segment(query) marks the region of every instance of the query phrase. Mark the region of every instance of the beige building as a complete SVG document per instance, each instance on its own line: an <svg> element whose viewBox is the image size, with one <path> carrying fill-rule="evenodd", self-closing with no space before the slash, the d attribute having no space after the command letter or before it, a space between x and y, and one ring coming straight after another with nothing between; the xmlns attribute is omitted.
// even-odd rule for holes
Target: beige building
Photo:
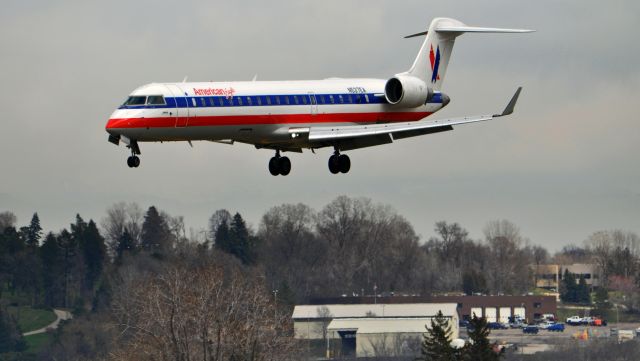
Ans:
<svg viewBox="0 0 640 361"><path fill-rule="evenodd" d="M590 287L597 287L600 285L600 281L598 269L595 264L591 264L575 263L577 264L565 265L540 265L534 266L536 281L536 287L550 289L559 290L559 286L566 270L567 271L575 275L578 281L582 276Z"/></svg>
<svg viewBox="0 0 640 361"><path fill-rule="evenodd" d="M424 303L420 304L363 304L341 305L300 305L295 307L293 315L295 336L297 339L322 340L325 344L327 357L348 356L364 357L414 355L419 349L422 335L430 324L433 317L440 311L450 320L453 340L459 336L457 305L453 303Z"/></svg>

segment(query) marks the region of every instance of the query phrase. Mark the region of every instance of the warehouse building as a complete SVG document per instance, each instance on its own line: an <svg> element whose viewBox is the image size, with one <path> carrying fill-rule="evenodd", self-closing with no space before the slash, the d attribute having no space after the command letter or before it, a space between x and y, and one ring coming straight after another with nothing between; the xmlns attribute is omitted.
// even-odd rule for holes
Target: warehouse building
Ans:
<svg viewBox="0 0 640 361"><path fill-rule="evenodd" d="M299 339L314 340L323 342L327 357L351 356L362 357L414 355L419 349L422 335L430 324L433 317L440 311L450 322L452 333L454 339L459 337L457 305L452 303L386 304L335 304L313 305L299 305L295 307L293 315L295 338Z"/></svg>
<svg viewBox="0 0 640 361"><path fill-rule="evenodd" d="M366 304L376 302L388 304L456 304L459 319L468 319L475 315L479 317L484 317L490 322L508 322L510 316L518 316L530 321L541 319L545 315L557 315L557 299L553 296L526 295L522 296L496 296L474 295L470 296L462 295L435 295L431 296L399 296L377 297L370 296L360 297L343 297L316 299L311 301L312 304L358 304L362 303Z"/></svg>

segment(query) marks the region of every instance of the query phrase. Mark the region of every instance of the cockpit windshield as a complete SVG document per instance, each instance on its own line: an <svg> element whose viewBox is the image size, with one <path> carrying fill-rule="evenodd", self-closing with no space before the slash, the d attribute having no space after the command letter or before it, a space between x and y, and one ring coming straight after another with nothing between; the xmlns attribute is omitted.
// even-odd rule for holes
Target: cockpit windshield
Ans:
<svg viewBox="0 0 640 361"><path fill-rule="evenodd" d="M150 105L164 105L166 104L163 96L161 95L152 95L148 97L147 104Z"/></svg>
<svg viewBox="0 0 640 361"><path fill-rule="evenodd" d="M145 105L146 101L146 97L144 96L130 96L125 102L123 105L128 106L138 106Z"/></svg>

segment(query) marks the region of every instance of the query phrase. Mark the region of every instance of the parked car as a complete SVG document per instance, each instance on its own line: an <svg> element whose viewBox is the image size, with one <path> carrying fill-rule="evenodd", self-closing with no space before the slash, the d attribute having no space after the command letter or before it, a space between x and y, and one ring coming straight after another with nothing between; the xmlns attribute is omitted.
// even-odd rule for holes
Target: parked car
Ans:
<svg viewBox="0 0 640 361"><path fill-rule="evenodd" d="M558 332L564 332L565 326L563 323L555 323L547 327L547 331Z"/></svg>
<svg viewBox="0 0 640 361"><path fill-rule="evenodd" d="M580 323L583 325L591 325L594 320L594 318L589 316L582 318Z"/></svg>
<svg viewBox="0 0 640 361"><path fill-rule="evenodd" d="M522 321L520 320L517 321L509 323L509 327L512 328L522 328L527 325Z"/></svg>
<svg viewBox="0 0 640 361"><path fill-rule="evenodd" d="M576 325L580 325L582 321L582 318L578 316L572 316L566 319L566 323L569 325L575 326Z"/></svg>
<svg viewBox="0 0 640 361"><path fill-rule="evenodd" d="M614 327L613 326L610 330L610 337L616 337L617 339L618 335L618 329Z"/></svg>
<svg viewBox="0 0 640 361"><path fill-rule="evenodd" d="M545 321L539 324L538 323L538 327L542 329L546 329L551 326L555 324L555 322L549 321Z"/></svg>
<svg viewBox="0 0 640 361"><path fill-rule="evenodd" d="M538 334L539 330L539 329L537 326L533 325L528 325L523 328L523 333L534 334Z"/></svg>
<svg viewBox="0 0 640 361"><path fill-rule="evenodd" d="M508 329L508 327L502 323L498 322L489 322L487 325L488 328L491 329Z"/></svg>
<svg viewBox="0 0 640 361"><path fill-rule="evenodd" d="M542 316L543 320L552 321L556 321L555 315L553 314L543 314Z"/></svg>
<svg viewBox="0 0 640 361"><path fill-rule="evenodd" d="M459 321L459 327L462 328L464 327L465 328L469 326L470 324L471 323L467 320L462 319L462 320Z"/></svg>

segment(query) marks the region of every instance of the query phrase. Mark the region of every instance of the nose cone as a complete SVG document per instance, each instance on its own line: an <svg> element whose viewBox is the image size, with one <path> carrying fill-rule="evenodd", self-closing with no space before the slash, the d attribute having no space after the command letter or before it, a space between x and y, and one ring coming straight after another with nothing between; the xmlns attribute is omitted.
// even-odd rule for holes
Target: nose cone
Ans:
<svg viewBox="0 0 640 361"><path fill-rule="evenodd" d="M442 96L442 106L445 107L449 104L450 100L450 97L447 95L443 93L441 96Z"/></svg>

